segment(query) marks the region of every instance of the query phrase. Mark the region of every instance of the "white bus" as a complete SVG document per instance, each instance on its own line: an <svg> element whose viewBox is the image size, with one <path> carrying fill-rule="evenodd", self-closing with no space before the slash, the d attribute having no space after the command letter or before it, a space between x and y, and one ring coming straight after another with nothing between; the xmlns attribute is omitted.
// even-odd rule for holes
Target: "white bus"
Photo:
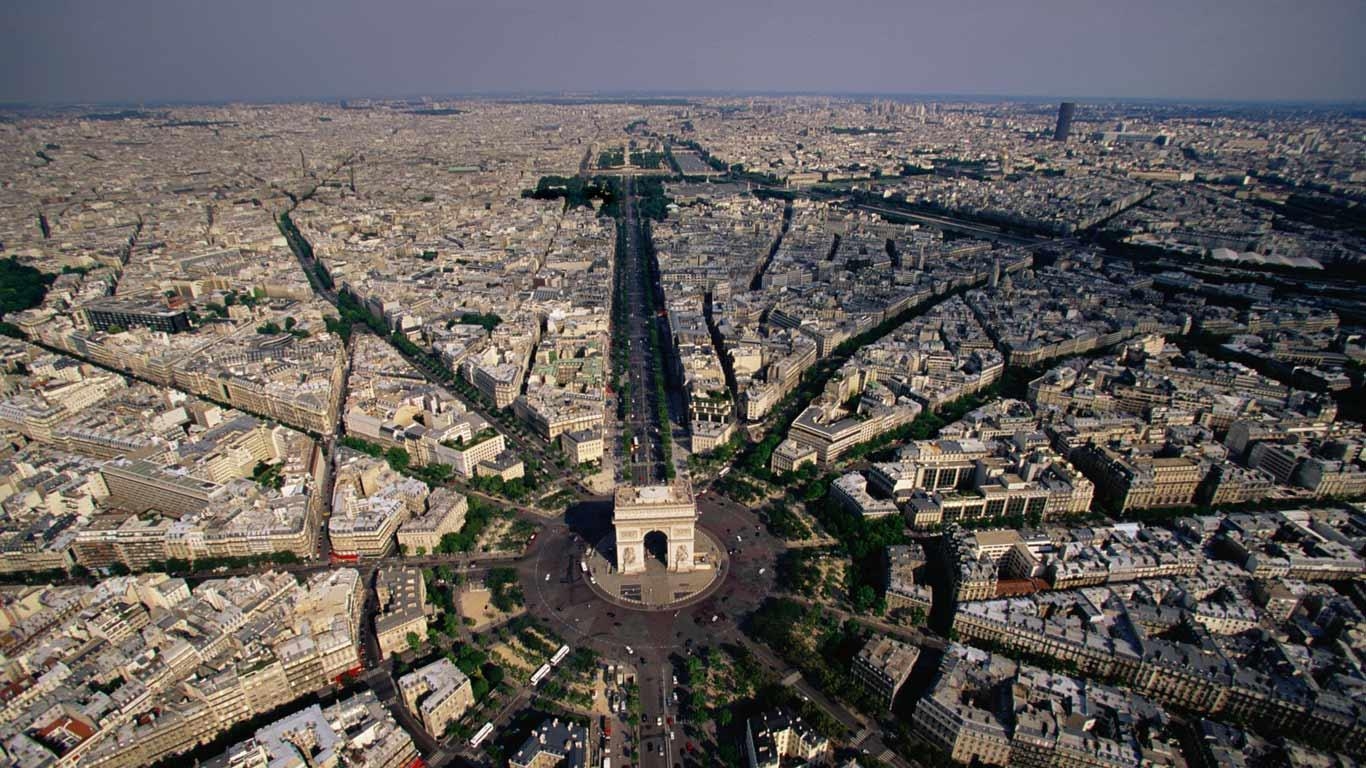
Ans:
<svg viewBox="0 0 1366 768"><path fill-rule="evenodd" d="M476 733L470 740L470 746L476 748L493 732L493 726L492 722L486 722Z"/></svg>
<svg viewBox="0 0 1366 768"><path fill-rule="evenodd" d="M543 664L532 676L530 681L532 686L536 686L550 673L552 668L550 664Z"/></svg>
<svg viewBox="0 0 1366 768"><path fill-rule="evenodd" d="M556 666L567 656L570 651L569 645L562 645L553 656L550 662L551 664Z"/></svg>

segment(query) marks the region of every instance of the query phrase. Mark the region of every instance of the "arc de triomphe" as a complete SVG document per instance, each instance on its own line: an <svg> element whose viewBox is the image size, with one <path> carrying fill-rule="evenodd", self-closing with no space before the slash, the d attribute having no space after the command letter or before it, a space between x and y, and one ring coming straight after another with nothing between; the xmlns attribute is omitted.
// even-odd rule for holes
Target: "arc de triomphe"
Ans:
<svg viewBox="0 0 1366 768"><path fill-rule="evenodd" d="M621 486L615 491L613 524L616 538L617 568L622 575L645 571L647 554L645 544L646 537L657 532L666 536L667 567L670 572L690 572L694 569L696 506L691 487L687 480L679 478L670 485L638 486Z"/></svg>

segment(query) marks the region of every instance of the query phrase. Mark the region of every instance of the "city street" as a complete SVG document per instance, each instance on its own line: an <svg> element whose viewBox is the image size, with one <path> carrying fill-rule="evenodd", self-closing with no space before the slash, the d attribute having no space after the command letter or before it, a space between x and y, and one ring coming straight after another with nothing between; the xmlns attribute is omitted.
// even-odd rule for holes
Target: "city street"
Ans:
<svg viewBox="0 0 1366 768"><path fill-rule="evenodd" d="M623 469L630 467L629 481L638 485L652 484L664 480L664 454L660 432L661 428L673 430L671 424L659 424L659 409L657 375L663 373L655 370L650 330L656 319L642 310L648 305L646 292L655 290L649 279L651 273L641 241L640 223L636 216L632 176L622 178L625 194L621 204L626 236L626 263L631 266L632 275L623 277L629 326L626 335L628 342L628 372L630 397L622 429L630 429L632 443L624 449L629 452L620 462Z"/></svg>

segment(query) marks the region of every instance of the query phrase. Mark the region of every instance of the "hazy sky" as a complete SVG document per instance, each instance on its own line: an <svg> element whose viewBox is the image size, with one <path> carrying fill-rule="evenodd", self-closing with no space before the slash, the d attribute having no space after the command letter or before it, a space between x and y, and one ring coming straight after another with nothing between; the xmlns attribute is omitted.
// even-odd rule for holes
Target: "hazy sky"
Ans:
<svg viewBox="0 0 1366 768"><path fill-rule="evenodd" d="M254 100L425 95L495 91L805 91L1259 100L1366 100L1366 0L1027 0L928 2L909 0L501 0L429 2L390 0L4 0L0 33L0 101Z"/></svg>

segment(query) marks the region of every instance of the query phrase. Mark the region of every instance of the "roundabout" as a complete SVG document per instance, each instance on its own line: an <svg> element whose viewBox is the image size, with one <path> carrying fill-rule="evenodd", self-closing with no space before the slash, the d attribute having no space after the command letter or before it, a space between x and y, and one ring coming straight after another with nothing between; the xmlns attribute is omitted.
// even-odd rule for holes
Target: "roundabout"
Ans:
<svg viewBox="0 0 1366 768"><path fill-rule="evenodd" d="M671 571L663 560L667 545L652 547L650 537L646 538L644 569L629 574L623 573L616 565L615 537L610 534L587 552L580 570L588 576L590 588L603 600L629 609L662 611L673 610L699 601L716 589L724 578L729 564L727 552L715 536L703 528L696 528L693 549L697 561L690 572Z"/></svg>
<svg viewBox="0 0 1366 768"><path fill-rule="evenodd" d="M689 646L716 642L718 635L727 634L774 589L774 565L782 543L766 534L756 533L758 518L747 508L720 495L702 494L697 499L699 515L696 525L698 548L715 546L723 555L705 586L693 581L692 574L674 574L670 577L688 576L690 596L655 606L610 599L602 578L579 564L591 556L604 571L609 562L596 545L613 539L611 498L590 499L569 507L563 520L546 525L518 567L529 614L544 620L571 645L586 645L609 659L625 660L633 655L683 653ZM647 562L646 576L655 571ZM692 572L700 577L706 570Z"/></svg>

